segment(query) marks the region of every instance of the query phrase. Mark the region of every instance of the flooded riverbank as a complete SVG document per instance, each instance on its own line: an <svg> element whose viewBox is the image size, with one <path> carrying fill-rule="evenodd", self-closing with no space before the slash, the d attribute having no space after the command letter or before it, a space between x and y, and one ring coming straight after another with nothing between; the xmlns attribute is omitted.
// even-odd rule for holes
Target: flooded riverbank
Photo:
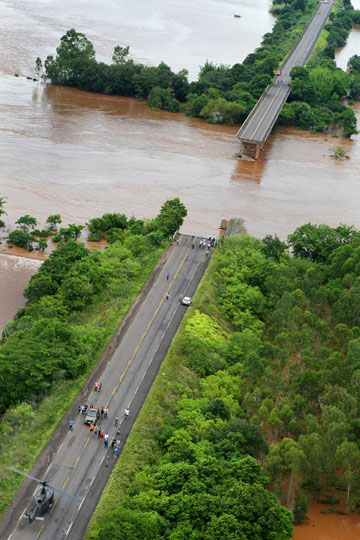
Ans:
<svg viewBox="0 0 360 540"><path fill-rule="evenodd" d="M14 0L10 6L0 3L0 15L7 21L6 32L0 39L0 112L2 119L0 130L1 196L8 196L6 224L11 228L19 216L29 213L37 217L41 227L49 214L60 213L64 223L84 223L92 217L113 211L143 217L154 217L165 200L178 196L187 206L188 214L183 227L183 233L198 234L216 233L222 218L236 216L245 218L249 233L262 237L269 233L285 237L299 225L308 221L335 224L345 222L360 226L356 202L359 191L360 150L357 137L352 141L334 139L290 129L276 128L259 163L237 160L238 144L235 135L236 127L209 125L202 121L160 111L152 111L144 104L131 99L84 93L71 89L44 85L12 76L16 72L30 74L35 57L53 53L61 35L72 25L93 39L99 57L104 59L118 42L118 21L121 20L122 45L129 43L133 48L134 59L156 64L164 59L173 69L188 68L192 74L208 58L216 62L231 63L241 60L259 44L263 33L271 29L273 18L268 12L271 1L261 0L255 7L251 1L198 2L203 12L188 20L186 14L193 4L181 2L181 15L175 0L165 6L157 1L151 15L144 0L129 13L129 8L111 2L109 11L100 10L98 3L91 1L86 9L66 1L66 10L53 0L44 2ZM187 40L184 33L173 32L171 47L163 49L163 37L168 32L166 21L173 30L177 24L188 25ZM345 146L351 158L346 162L336 162L329 157L337 145ZM206 49L206 57L193 56L194 49L200 37ZM219 38L216 18L226 18L226 27ZM141 5L147 15L137 27L137 10ZM18 20L22 21L24 33L18 33ZM7 275L3 266L0 276L6 281ZM182 56L177 53L176 44L182 47ZM241 14L241 19L234 19L234 13Z"/></svg>
<svg viewBox="0 0 360 540"><path fill-rule="evenodd" d="M358 513L352 513L344 516L334 513L326 514L320 512L325 509L324 505L314 503L310 506L308 514L309 520L308 524L295 527L294 540L360 540L360 517Z"/></svg>
<svg viewBox="0 0 360 540"><path fill-rule="evenodd" d="M8 321L12 319L18 309L25 305L25 299L22 294L32 274L36 272L41 267L41 261L17 256L13 255L11 256L0 254L0 296L1 300L0 317L0 331Z"/></svg>

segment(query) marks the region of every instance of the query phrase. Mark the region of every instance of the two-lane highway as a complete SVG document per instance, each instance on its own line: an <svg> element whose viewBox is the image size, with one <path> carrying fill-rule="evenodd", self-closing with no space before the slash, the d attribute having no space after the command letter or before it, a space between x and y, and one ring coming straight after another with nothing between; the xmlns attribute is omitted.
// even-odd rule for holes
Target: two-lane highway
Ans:
<svg viewBox="0 0 360 540"><path fill-rule="evenodd" d="M102 388L100 392L92 392L87 403L99 408L106 406L109 410L108 418L100 420L100 426L109 435L110 441L114 435L121 440L134 417L135 411L132 406L143 386L144 379L148 376L153 378L155 374L150 368L167 334L169 327L175 319L179 320L187 309L179 302L180 295L185 295L194 288L192 280L196 272L197 277L204 271L208 258L205 249L200 249L198 238L194 249L192 238L182 236L169 257L158 278L140 307L114 355L101 376ZM84 424L84 417L80 413L75 420L73 431L69 431L44 477L51 480L51 484L83 500L80 504L56 493L56 502L44 521L36 521L29 525L26 518L21 518L10 536L11 540L62 540L68 537L81 539L81 535L71 533L74 523L86 502L86 498L94 483L100 482L108 459L113 465L115 458L112 451L106 449L103 441L89 431L89 427ZM120 419L120 434L116 435L117 427L114 420L117 415ZM130 408L129 420L124 420L124 408ZM91 516L85 515L85 526Z"/></svg>
<svg viewBox="0 0 360 540"><path fill-rule="evenodd" d="M268 87L236 135L240 140L248 142L261 143L265 142L290 92L290 71L295 66L304 66L310 55L327 20L335 1L330 0L329 1L321 2L318 8L302 36L284 63L281 68L281 75L276 77L273 84Z"/></svg>

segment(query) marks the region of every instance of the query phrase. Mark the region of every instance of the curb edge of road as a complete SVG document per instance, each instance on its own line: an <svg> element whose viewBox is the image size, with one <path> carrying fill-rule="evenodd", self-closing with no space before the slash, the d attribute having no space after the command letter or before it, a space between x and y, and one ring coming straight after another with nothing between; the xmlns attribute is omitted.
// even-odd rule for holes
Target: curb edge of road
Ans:
<svg viewBox="0 0 360 540"><path fill-rule="evenodd" d="M29 473L33 476L40 478L44 475L46 471L68 432L68 421L70 417L76 417L78 413L78 408L86 399L93 389L95 382L106 366L111 359L116 349L126 333L138 311L169 258L176 245L174 238L168 249L162 254L141 290L137 296L96 364L93 368L87 380L79 392L73 404L65 413L61 421L48 442L41 452ZM17 492L11 504L0 521L0 538L8 538L16 525L24 509L28 504L33 493L34 489L33 481L29 480L25 480ZM178 235L186 237L189 235Z"/></svg>

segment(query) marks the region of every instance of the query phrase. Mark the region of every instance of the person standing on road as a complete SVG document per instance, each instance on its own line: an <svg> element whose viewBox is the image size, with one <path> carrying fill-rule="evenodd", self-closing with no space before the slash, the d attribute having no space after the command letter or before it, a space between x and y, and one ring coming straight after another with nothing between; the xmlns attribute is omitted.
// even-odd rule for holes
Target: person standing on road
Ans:
<svg viewBox="0 0 360 540"><path fill-rule="evenodd" d="M90 426L90 433L93 433L94 429L94 427L95 427L93 423L91 423Z"/></svg>
<svg viewBox="0 0 360 540"><path fill-rule="evenodd" d="M115 447L114 452L114 458L116 459L118 455L119 451L119 448L117 447Z"/></svg>
<svg viewBox="0 0 360 540"><path fill-rule="evenodd" d="M102 418L104 414L104 407L102 407L100 412L101 416Z"/></svg>
<svg viewBox="0 0 360 540"><path fill-rule="evenodd" d="M169 292L167 292L166 297L167 301L168 300L170 295Z"/></svg>
<svg viewBox="0 0 360 540"><path fill-rule="evenodd" d="M126 420L129 415L129 411L130 412L128 408L126 408L124 412L125 420Z"/></svg>
<svg viewBox="0 0 360 540"><path fill-rule="evenodd" d="M69 422L69 431L73 431L73 429L74 421L72 420L70 421Z"/></svg>
<svg viewBox="0 0 360 540"><path fill-rule="evenodd" d="M166 276L167 282L169 279L170 275L168 272Z"/></svg>
<svg viewBox="0 0 360 540"><path fill-rule="evenodd" d="M111 443L111 448L113 449L116 442L116 438L114 437L113 436Z"/></svg>
<svg viewBox="0 0 360 540"><path fill-rule="evenodd" d="M108 417L108 408L105 408L104 411L104 419L107 419Z"/></svg>
<svg viewBox="0 0 360 540"><path fill-rule="evenodd" d="M116 415L115 418L115 420L114 425L117 426L118 424L119 419Z"/></svg>
<svg viewBox="0 0 360 540"><path fill-rule="evenodd" d="M104 439L104 445L107 450L108 447L108 439Z"/></svg>
<svg viewBox="0 0 360 540"><path fill-rule="evenodd" d="M81 406L79 406L78 409L78 416L80 414L82 409L81 410Z"/></svg>

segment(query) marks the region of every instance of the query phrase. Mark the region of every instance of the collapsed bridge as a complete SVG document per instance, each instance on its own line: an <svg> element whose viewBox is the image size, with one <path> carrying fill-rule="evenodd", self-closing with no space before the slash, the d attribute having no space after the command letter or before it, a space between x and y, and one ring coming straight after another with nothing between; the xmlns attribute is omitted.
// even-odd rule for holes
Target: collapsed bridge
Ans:
<svg viewBox="0 0 360 540"><path fill-rule="evenodd" d="M263 148L270 133L290 93L290 84L291 78L289 74L294 66L304 66L310 55L328 18L334 4L334 0L325 0L320 3L303 34L288 56L274 80L273 84L268 86L247 118L239 130L236 135L240 142L240 156L246 155L255 159L259 158L260 152Z"/></svg>

